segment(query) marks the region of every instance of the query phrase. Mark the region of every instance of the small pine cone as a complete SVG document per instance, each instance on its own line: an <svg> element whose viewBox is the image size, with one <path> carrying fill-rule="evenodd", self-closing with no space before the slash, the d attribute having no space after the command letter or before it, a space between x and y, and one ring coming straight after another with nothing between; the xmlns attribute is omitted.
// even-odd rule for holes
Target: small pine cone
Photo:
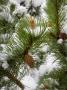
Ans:
<svg viewBox="0 0 67 90"><path fill-rule="evenodd" d="M47 85L46 85L41 89L44 90L49 90L49 86Z"/></svg>
<svg viewBox="0 0 67 90"><path fill-rule="evenodd" d="M62 33L62 31L59 36L59 38L64 39L62 40L66 40L67 38L67 34L66 33Z"/></svg>
<svg viewBox="0 0 67 90"><path fill-rule="evenodd" d="M45 90L50 88L48 86L48 85L45 85Z"/></svg>
<svg viewBox="0 0 67 90"><path fill-rule="evenodd" d="M26 54L24 58L25 63L29 65L31 69L32 68L34 67L34 61L32 57L33 56L31 56L28 54Z"/></svg>
<svg viewBox="0 0 67 90"><path fill-rule="evenodd" d="M31 16L29 19L29 25L32 30L35 29L36 25L36 23L35 19Z"/></svg>

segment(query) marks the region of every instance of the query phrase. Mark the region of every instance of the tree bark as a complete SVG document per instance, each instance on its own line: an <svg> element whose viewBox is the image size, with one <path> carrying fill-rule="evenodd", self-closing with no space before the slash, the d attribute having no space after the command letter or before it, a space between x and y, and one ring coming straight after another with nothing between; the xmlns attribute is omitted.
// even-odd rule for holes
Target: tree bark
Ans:
<svg viewBox="0 0 67 90"><path fill-rule="evenodd" d="M2 71L5 76L6 76L17 85L22 89L20 90L24 90L24 86L15 76L11 73L9 72L11 71L5 70L1 67L0 66L0 71Z"/></svg>

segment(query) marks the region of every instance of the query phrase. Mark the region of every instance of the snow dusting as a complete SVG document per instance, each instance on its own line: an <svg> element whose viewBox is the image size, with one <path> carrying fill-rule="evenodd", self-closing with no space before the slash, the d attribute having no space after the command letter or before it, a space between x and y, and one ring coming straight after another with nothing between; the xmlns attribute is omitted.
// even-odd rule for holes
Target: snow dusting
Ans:
<svg viewBox="0 0 67 90"><path fill-rule="evenodd" d="M29 73L22 78L21 81L21 82L24 86L24 90L36 90L37 86L38 86L38 82L42 76L47 74L48 73L49 73L55 69L61 68L61 65L59 63L59 59L58 61L55 55L55 53L49 53L49 51L50 49L48 44L42 43L39 48L39 51L45 53L43 54L47 53L46 58L44 58L44 62L37 68L30 68L29 66ZM48 18L47 17L47 16L45 12L44 11L44 7L46 7L46 0L31 0L33 1L29 0L9 0L8 4L3 9L0 5L0 8L2 8L2 12L0 12L0 19L4 19L9 22L12 23L14 22L14 18L16 14L17 15L18 13L19 17L21 14L21 16L25 14L25 16L29 17L30 15L29 10L31 5L33 5L33 10L31 11L35 12L36 10L35 8L41 7L38 9L40 9L39 12L41 14L39 14L42 19ZM0 66L2 66L2 68L6 69L10 66L9 65L7 61L8 56L5 52L6 45L2 44L0 45L3 49L4 50L0 52ZM30 28L29 28L31 33L35 35L36 36L38 36L42 31L43 33L43 28L42 28L39 26L35 27L35 29L33 30ZM16 33L13 33L12 38L16 44L16 45L13 46L16 48L16 46L20 46L21 44L20 39L19 41L18 37ZM60 32L63 32L67 34L67 25L65 24L62 31ZM10 7L13 3L15 6L15 8L13 12L11 14ZM37 53L34 54L36 55L32 55L33 59L35 60L39 60L39 56L38 58ZM2 37L4 41L7 39L7 34L3 35L3 33L0 37ZM60 38L57 42L58 44L62 44L63 40L61 39ZM46 31L50 31L51 27L47 27ZM3 77L3 78L6 82L8 79L7 77ZM2 87L1 90L5 90L5 87ZM19 24L16 24L16 28L18 25ZM21 69L20 71L22 72ZM20 90L22 89L17 89ZM9 38L9 35L8 36Z"/></svg>
<svg viewBox="0 0 67 90"><path fill-rule="evenodd" d="M35 90L35 89L37 85L37 84L33 78L29 75L27 76L25 76L22 81L22 82L25 86L25 87Z"/></svg>
<svg viewBox="0 0 67 90"><path fill-rule="evenodd" d="M19 14L22 15L27 12L27 11L26 7L22 6L20 6L18 5L16 9L13 13L13 15Z"/></svg>
<svg viewBox="0 0 67 90"><path fill-rule="evenodd" d="M58 39L57 43L60 44L62 44L63 43L63 39Z"/></svg>
<svg viewBox="0 0 67 90"><path fill-rule="evenodd" d="M46 59L42 65L40 65L39 70L41 76L42 76L47 73L49 73L54 69L60 68L59 61L60 60L56 60L56 58L54 54L52 53L50 54L48 54L46 58Z"/></svg>
<svg viewBox="0 0 67 90"><path fill-rule="evenodd" d="M44 0L32 0L32 5L33 3L34 7L37 7L43 4Z"/></svg>
<svg viewBox="0 0 67 90"><path fill-rule="evenodd" d="M8 57L7 54L4 53L0 53L0 62L2 62L8 59L6 58Z"/></svg>
<svg viewBox="0 0 67 90"><path fill-rule="evenodd" d="M2 65L2 68L7 69L9 66L10 65L6 62L8 61L4 61Z"/></svg>
<svg viewBox="0 0 67 90"><path fill-rule="evenodd" d="M50 53L52 54L48 54L46 58L46 59L43 64L42 63L38 69L35 68L31 69L30 68L29 75L24 76L21 81L24 85L25 87L25 89L23 90L35 90L38 84L38 82L40 79L40 77L48 73L49 73L55 69L61 68L61 66L59 64L59 60L56 60L56 57L54 53Z"/></svg>
<svg viewBox="0 0 67 90"><path fill-rule="evenodd" d="M40 46L40 51L45 52L47 53L49 50L49 45L44 43L43 42Z"/></svg>

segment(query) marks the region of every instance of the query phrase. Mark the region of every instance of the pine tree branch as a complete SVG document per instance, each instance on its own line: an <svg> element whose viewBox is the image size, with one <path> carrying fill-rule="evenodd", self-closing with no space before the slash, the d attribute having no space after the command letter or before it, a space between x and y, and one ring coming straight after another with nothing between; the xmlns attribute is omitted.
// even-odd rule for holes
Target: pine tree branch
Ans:
<svg viewBox="0 0 67 90"><path fill-rule="evenodd" d="M59 37L60 29L61 29L60 26L60 17L61 17L59 12L60 12L61 5L64 3L63 0L48 0L47 3L47 7L46 11L48 15L48 18L52 25L52 31L51 31L55 36L57 39Z"/></svg>
<svg viewBox="0 0 67 90"><path fill-rule="evenodd" d="M56 0L56 20L57 32L57 36L59 36L60 29L59 18L59 14L58 10L59 12L58 1Z"/></svg>
<svg viewBox="0 0 67 90"><path fill-rule="evenodd" d="M11 71L5 70L1 67L0 66L0 71L3 72L4 76L5 75L12 81L17 85L23 90L24 90L24 86L15 76L11 73L9 72Z"/></svg>
<svg viewBox="0 0 67 90"><path fill-rule="evenodd" d="M24 51L23 54L24 55L28 54L28 51L31 47L33 43L32 36L30 34L29 44Z"/></svg>

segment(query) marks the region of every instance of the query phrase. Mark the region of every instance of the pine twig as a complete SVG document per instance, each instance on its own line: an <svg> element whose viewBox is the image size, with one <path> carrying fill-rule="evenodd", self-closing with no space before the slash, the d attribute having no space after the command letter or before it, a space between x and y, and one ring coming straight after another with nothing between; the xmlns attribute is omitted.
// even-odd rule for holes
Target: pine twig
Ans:
<svg viewBox="0 0 67 90"><path fill-rule="evenodd" d="M0 66L0 71L4 73L3 74L7 76L8 78L16 84L23 90L24 90L24 86L15 76L11 73L9 72L11 71L5 70L1 67Z"/></svg>

